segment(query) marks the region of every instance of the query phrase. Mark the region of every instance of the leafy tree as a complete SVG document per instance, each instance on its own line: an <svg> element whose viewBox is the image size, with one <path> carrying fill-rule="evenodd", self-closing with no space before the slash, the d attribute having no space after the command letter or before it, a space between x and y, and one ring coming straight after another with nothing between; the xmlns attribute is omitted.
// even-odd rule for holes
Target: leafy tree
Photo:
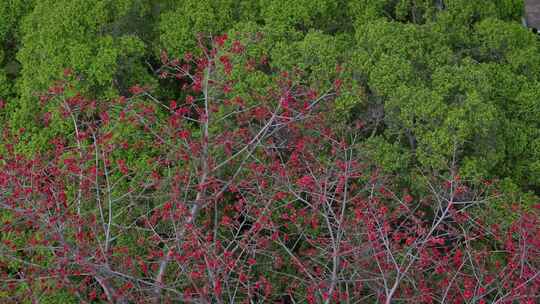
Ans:
<svg viewBox="0 0 540 304"><path fill-rule="evenodd" d="M256 87L250 96L241 85L237 96L235 72L256 73L268 67L241 64L249 47L238 40L220 36L183 59L165 58L161 71L174 80L190 99L164 102L137 85L130 89L131 96L109 99L95 116L94 99L70 93L70 81L59 82L46 97L56 111L50 121L69 121L75 131L68 136L57 136L52 142L53 148L27 158L14 150L18 135L5 131L2 138L7 147L0 164L0 232L0 291L4 299L15 302L43 299L86 302L103 301L118 303L141 302L266 303L280 301L314 303L354 302L395 303L424 303L456 301L485 303L523 300L534 304L540 288L539 208L529 210L513 205L514 219L504 225L493 224L492 209L501 206L496 185L476 184L455 174L435 175L430 172L413 180L419 190L408 188L373 164L362 151L362 129L355 126L336 126L331 114L341 93L339 84L326 93L300 71L283 71L268 76L265 96ZM134 166L128 158L133 149L154 149L155 154L144 168ZM137 143L114 135L117 128L122 135L135 135ZM42 128L58 128L53 123Z"/></svg>
<svg viewBox="0 0 540 304"><path fill-rule="evenodd" d="M540 189L540 53L538 37L520 25L523 0L311 0L213 0L127 0L6 0L0 11L0 122L7 120L0 142L0 297L16 301L72 302L76 301L143 302L177 301L222 302L384 302L473 302L538 301L538 196Z"/></svg>
<svg viewBox="0 0 540 304"><path fill-rule="evenodd" d="M21 28L22 46L16 57L21 65L21 73L17 80L17 90L20 97L17 102L11 102L11 125L14 129L25 128L32 138L32 149L36 150L52 137L39 132L35 108L38 101L34 94L46 89L68 69L75 70L82 78L80 89L95 96L113 96L120 91L124 91L135 82L147 82L148 74L141 60L145 55L145 45L135 34L133 29L125 25L130 21L124 19L133 15L133 9L140 10L134 15L144 18L144 6L138 4L139 1L38 1L32 11L24 18Z"/></svg>
<svg viewBox="0 0 540 304"><path fill-rule="evenodd" d="M401 151L410 150L415 156L412 166L417 162L424 168L439 170L457 161L464 175L475 178L504 176L511 177L527 189L538 190L534 171L537 156L535 148L526 151L525 146L535 147L534 139L538 130L538 116L531 106L537 103L535 96L525 101L524 97L537 82L538 56L538 41L536 37L516 23L501 20L510 16L499 15L499 7L492 2L484 12L472 2L459 7L456 2L449 1L445 10L436 13L435 18L422 24L402 23L387 20L380 16L357 24L356 45L352 61L353 68L358 75L356 79L368 89L368 105L359 116L374 130L369 134L381 137L390 145L400 141ZM375 150L381 148L381 140L371 141ZM386 163L384 167L398 169L394 164ZM465 18L456 23L456 18ZM400 166L408 167L401 161Z"/></svg>
<svg viewBox="0 0 540 304"><path fill-rule="evenodd" d="M19 66L15 59L16 52L20 45L19 26L21 17L30 11L33 6L33 1L29 0L6 0L4 5L0 6L0 19L3 21L0 24L0 43L2 46L0 49L0 99L6 99L14 95L13 84L15 78L18 74Z"/></svg>
<svg viewBox="0 0 540 304"><path fill-rule="evenodd" d="M224 0L214 1L206 0L200 1L188 0L186 1L171 1L163 5L167 8L163 11L159 24L160 38L160 46L166 50L169 54L179 57L188 51L195 49L197 45L197 34L214 35L220 34L230 29L237 22L257 19L259 8L256 1L240 1Z"/></svg>

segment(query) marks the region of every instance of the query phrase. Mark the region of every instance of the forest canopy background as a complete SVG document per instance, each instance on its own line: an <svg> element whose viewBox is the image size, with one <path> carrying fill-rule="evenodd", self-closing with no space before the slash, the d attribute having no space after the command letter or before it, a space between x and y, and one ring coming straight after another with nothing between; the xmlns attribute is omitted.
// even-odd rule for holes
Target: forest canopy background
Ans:
<svg viewBox="0 0 540 304"><path fill-rule="evenodd" d="M540 55L538 37L520 24L523 0L479 1L384 0L378 1L319 0L309 1L260 0L178 1L105 0L101 1L5 0L0 7L0 98L3 104L0 118L4 126L13 130L24 128L28 143L19 148L29 153L48 148L47 144L53 136L69 132L59 125L57 130L41 130L37 93L45 91L69 68L80 76L80 91L95 98L109 98L127 93L132 85L148 86L163 99L179 98L168 81L158 81L155 76L160 64L160 54L164 50L172 57L181 57L196 46L197 34L209 36L225 33L260 33L263 39L250 53L266 57L272 72L296 67L306 71L308 81L329 82L336 74L336 64L347 70L342 80L350 88L340 99L339 119L350 124L361 121L366 127L365 145L384 169L404 177L423 169L445 171L453 160L463 177L479 179L501 179L509 194L540 193L540 135L539 131Z"/></svg>
<svg viewBox="0 0 540 304"><path fill-rule="evenodd" d="M445 301L452 297L468 303L503 302L511 298L535 302L540 288L538 225L540 185L540 41L537 34L522 25L523 0L181 0L3 0L0 6L0 192L0 297L50 301L159 302L163 300L194 302L276 301L335 302L353 298L385 303Z"/></svg>

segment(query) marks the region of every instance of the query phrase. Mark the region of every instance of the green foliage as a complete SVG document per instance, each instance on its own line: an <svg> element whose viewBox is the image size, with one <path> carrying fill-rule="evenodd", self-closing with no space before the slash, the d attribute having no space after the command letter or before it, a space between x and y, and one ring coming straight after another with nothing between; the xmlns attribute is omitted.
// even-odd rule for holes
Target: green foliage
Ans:
<svg viewBox="0 0 540 304"><path fill-rule="evenodd" d="M45 89L51 84L52 80L58 79L65 68L71 68L82 74L88 87L97 95L110 91L112 87L111 83L114 78L121 59L144 55L144 44L137 42L137 38L122 33L118 34L111 30L107 31L109 26L123 17L127 12L126 6L132 5L133 0L117 1L105 1L86 1L40 1L31 13L24 20L22 28L23 40L23 46L17 56L22 65L22 72L19 85L23 98Z"/></svg>
<svg viewBox="0 0 540 304"><path fill-rule="evenodd" d="M347 41L345 36L333 36L314 31L306 34L301 40L293 42L281 41L275 45L271 53L272 63L275 68L279 70L290 70L294 68L298 68L309 75L306 80L310 82L326 82L327 87L331 79L335 79L336 73L336 67L339 63L344 61L343 55L346 54L348 48Z"/></svg>
<svg viewBox="0 0 540 304"><path fill-rule="evenodd" d="M0 7L0 30L0 99L4 98L11 97L13 93L13 85L14 79L18 72L19 67L15 59L15 55L20 43L19 38L19 26L21 17L33 8L33 0L6 0Z"/></svg>
<svg viewBox="0 0 540 304"><path fill-rule="evenodd" d="M367 125L366 139L377 137L377 146L388 147L373 155L381 159L394 159L397 150L410 153L410 161L397 161L403 169L417 167L444 170L453 165L459 166L465 176L478 179L482 177L509 177L528 190L539 186L538 111L540 60L538 38L519 24L523 4L521 0L483 1L340 0L294 1L270 0L248 1L179 1L163 0L152 2L134 0L52 1L10 0L1 9L0 41L5 42L0 54L0 97L8 98L9 125L14 129L25 128L29 143L20 149L28 152L40 150L52 137L72 132L72 128L53 116L52 128L41 129L43 113L36 113L36 93L46 90L69 66L80 79L78 87L85 94L99 99L127 93L127 88L135 84L158 84L151 80L149 68L156 71L162 49L166 50L170 58L179 57L196 47L198 32L205 37L227 32L230 38L226 43L239 39L247 48L244 56L234 62L235 92L240 95L255 90L266 95L271 77L279 71L298 68L303 71L302 79L325 91L333 86L332 79L339 78L345 84L336 102L336 122L363 120ZM164 81L156 86L161 98L183 99ZM251 74L243 68L249 61L266 58L266 66Z"/></svg>
<svg viewBox="0 0 540 304"><path fill-rule="evenodd" d="M408 168L411 156L410 152L403 148L398 142L390 143L380 136L376 136L367 139L365 142L367 151L371 152L370 158L374 160L386 173L393 173L403 171L403 168Z"/></svg>
<svg viewBox="0 0 540 304"><path fill-rule="evenodd" d="M300 0L296 1L278 0L260 0L261 14L266 24L281 31L285 31L294 29L306 32L310 29L316 29L333 33L337 31L342 32L350 27L349 22L350 22L347 7L349 1L343 0Z"/></svg>
<svg viewBox="0 0 540 304"><path fill-rule="evenodd" d="M122 95L130 97L129 88L136 84L152 86L160 102L166 105L174 98L180 105L187 96L179 92L177 81L155 80L165 50L169 59L177 58L196 49L199 33L204 43L226 32L228 37L223 50L229 50L236 40L245 47L245 52L232 59L233 94L217 90L209 93L213 98L227 100L242 98L248 108L253 106L253 94L269 96L281 71L302 71L294 75L292 84L307 83L318 90L318 96L333 89L337 78L342 84L331 117L337 131L345 124L357 124L363 127L362 138L356 139L363 152L387 174L396 174L413 193L425 193L430 190L421 187L424 171L447 176L454 169L465 179L474 181L499 180L502 190L491 217L507 224L513 219L509 206L514 203L528 208L539 201L540 188L540 38L521 25L523 0L445 0L183 0L3 0L0 11L0 100L6 100L5 108L0 107L0 123L14 130L25 129L17 150L26 154L50 149L52 138L73 137L74 124L58 110L58 105L78 92L97 101L97 109L83 115L99 115L109 100ZM112 121L109 127L114 142L128 146L111 152L111 161L123 160L134 175L126 181L117 170L110 177L119 181L116 189L119 193L145 180L144 172L153 171L152 159L160 149L146 132L124 121ZM236 128L235 122L228 121L223 107L217 106L211 119L223 121L209 129L211 137ZM60 98L41 103L37 96L64 78L72 87ZM154 107L157 123L147 126L156 133L162 132L158 125L167 121L168 111L150 102L144 106ZM144 252L132 237L119 237L117 242L137 252ZM55 297L41 300L45 303L76 302L62 291ZM202 138L202 132L186 123L192 138ZM26 239L5 234L0 239L11 239L21 246ZM217 64L216 81L224 77L224 66ZM289 260L281 271L293 272ZM260 267L259 273L268 272L271 267ZM294 235L297 231L293 228L282 233ZM149 205L158 206L164 202L148 201ZM72 70L71 76L63 76L67 68ZM223 156L222 146L214 154ZM190 165L178 161L177 168ZM276 289L285 290L286 284L280 284ZM309 230L314 236L319 232L314 228ZM0 156L5 149L0 141ZM119 115L121 107L111 111ZM270 258L262 263L273 264Z"/></svg>
<svg viewBox="0 0 540 304"><path fill-rule="evenodd" d="M435 20L423 25L392 22L382 19L365 22L358 28L356 36L357 44L352 61L369 93L368 102L371 108L384 107L384 126L379 128L390 145L400 141L410 148L420 166L437 170L459 166L464 176L477 179L482 177L513 176L522 185L535 187L536 150L524 148L532 145L538 131L537 98L530 95L535 89L540 66L537 37L521 27L518 23L495 19L497 12L494 3L492 11L482 12L473 4L458 8L451 1L447 11L441 12ZM475 23L475 17L479 20L474 27L463 27L452 32L460 36L453 37L440 29L448 29L445 18L459 18L464 18L459 24Z"/></svg>
<svg viewBox="0 0 540 304"><path fill-rule="evenodd" d="M104 1L39 1L31 12L23 20L21 28L22 46L16 57L22 68L17 81L19 100L17 104L12 105L11 126L16 129L24 127L32 138L31 142L36 150L51 138L46 134L40 134L38 119L35 109L37 102L34 94L42 92L63 76L63 71L68 68L73 70L82 79L79 89L88 96L101 97L112 97L119 92L126 92L128 87L135 83L148 81L149 77L141 59L146 56L145 44L137 36L131 35L131 31L121 32L123 19L131 13L132 8L140 9L144 14L143 8L135 5L139 2L134 0L116 1L102 0Z"/></svg>
<svg viewBox="0 0 540 304"><path fill-rule="evenodd" d="M180 57L186 52L193 50L197 44L197 34L213 35L217 35L228 29L236 18L240 18L243 16L235 11L236 6L241 6L237 9L243 8L247 5L249 1L240 1L235 5L236 1L224 0L217 1L205 0L189 0L185 1L176 1L169 7L167 11L163 12L159 23L160 39L161 46L170 54L175 57Z"/></svg>

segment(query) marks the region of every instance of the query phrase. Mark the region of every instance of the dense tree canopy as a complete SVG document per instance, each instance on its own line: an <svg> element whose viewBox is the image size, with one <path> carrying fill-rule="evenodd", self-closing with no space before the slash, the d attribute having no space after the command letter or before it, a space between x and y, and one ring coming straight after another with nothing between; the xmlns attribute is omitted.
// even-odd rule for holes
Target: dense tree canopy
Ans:
<svg viewBox="0 0 540 304"><path fill-rule="evenodd" d="M540 37L522 25L523 0L183 0L4 0L0 8L0 123L4 124L0 148L0 165L14 172L23 171L23 181L0 176L0 187L24 185L27 172L17 167L19 157L35 161L39 176L45 176L58 165L69 172L70 159L78 158L85 170L91 170L93 158L104 158L95 170L106 169L109 163L122 164L110 177L117 182L106 190L121 200L144 183L147 176L173 178L172 172L183 168L207 184L223 186L244 163L233 163L209 178L209 169L218 159L228 164L230 155L240 155L253 144L247 137L267 136L277 153L254 149L252 156L265 166L278 161L288 165L306 143L317 171L330 165L328 179L342 160L325 140L366 162L364 173L388 177L388 188L400 195L403 190L433 203L433 180L464 181L476 200L488 199L486 193L476 189L496 185L489 213L475 213L478 218L511 230L517 224L515 210L531 211L538 202L540 193ZM295 178L294 189L284 189L283 181L273 177L263 182L278 193L270 199L281 205L288 195L302 201L307 188L316 188L305 175L314 168L301 166L288 173ZM120 213L119 219L136 222L139 215L167 204L160 193L143 188L129 214L111 207L107 214ZM73 200L87 189L81 179L47 181L47 186L62 188ZM119 227L117 242L131 248L136 241L129 228ZM274 218L281 232L304 238L307 230L292 228ZM205 209L193 217L223 216L235 208L229 206L213 213ZM155 255L170 243L149 243L145 254ZM32 236L11 234L0 239L24 244ZM423 200L417 207L434 219L441 207L429 209ZM273 121L282 116L311 122L297 125ZM178 226L151 226L162 237ZM76 224L74 218L60 234L69 239ZM192 201L204 193L190 180ZM238 221L257 216L259 207L246 211ZM0 211L0 219L10 222L13 210ZM203 150L196 165L184 159ZM243 177L255 183L262 176L248 172ZM314 229L308 231L322 238L332 232ZM324 137L324 145L308 141L309 137ZM418 220L418 214L401 210L406 218ZM223 242L235 242L226 227ZM314 286L300 284L303 296ZM306 114L316 108L319 121ZM281 248L280 254L294 256L286 250L297 245ZM206 109L201 101L219 101ZM200 123L211 112L213 123ZM222 200L231 203L241 191ZM245 200L257 195L247 190ZM87 205L86 213L98 212ZM317 296L324 300L323 287ZM65 175L82 173L74 169ZM292 262L284 272L291 273ZM387 287L385 297L393 294ZM97 233L96 238L109 238Z"/></svg>
<svg viewBox="0 0 540 304"><path fill-rule="evenodd" d="M238 32L260 34L263 40L251 53L266 56L271 71L296 67L308 72L310 81L328 81L336 75L335 67L338 63L345 70L340 74L349 91L341 98L342 112L335 114L351 123L361 119L366 125L366 143L382 153L377 156L389 170L410 171L417 167L441 170L456 158L464 175L479 178L506 178L526 191L539 191L538 95L540 60L537 37L519 24L523 1L516 0L494 1L362 1L328 0L283 2L279 0L241 1L141 1L137 0L53 1L10 0L0 10L3 20L0 37L4 47L1 53L0 95L9 105L9 125L15 129L25 127L34 143L24 150L33 151L49 140L52 134L41 134L36 119L36 92L46 90L68 67L82 77L81 89L97 97L125 94L132 84L157 86L151 75L157 71L162 49L173 57L180 57L196 47L198 34L209 36L227 33L234 36ZM158 86L164 96L176 97L165 81Z"/></svg>

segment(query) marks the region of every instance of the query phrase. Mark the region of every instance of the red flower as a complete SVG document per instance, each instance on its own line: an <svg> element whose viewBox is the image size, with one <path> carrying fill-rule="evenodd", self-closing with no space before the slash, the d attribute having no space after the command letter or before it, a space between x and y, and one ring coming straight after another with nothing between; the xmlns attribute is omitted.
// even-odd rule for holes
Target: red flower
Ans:
<svg viewBox="0 0 540 304"><path fill-rule="evenodd" d="M306 175L297 180L297 185L302 188L313 188L315 181L313 177L309 175Z"/></svg>
<svg viewBox="0 0 540 304"><path fill-rule="evenodd" d="M334 87L336 91L339 91L342 85L342 80L340 79L336 79L334 82Z"/></svg>
<svg viewBox="0 0 540 304"><path fill-rule="evenodd" d="M186 52L184 55L184 61L189 62L193 59L193 54L190 52Z"/></svg>
<svg viewBox="0 0 540 304"><path fill-rule="evenodd" d="M104 125L105 123L105 125L109 123L110 119L109 114L106 112L102 112L100 115L101 120Z"/></svg>
<svg viewBox="0 0 540 304"><path fill-rule="evenodd" d="M232 45L231 50L232 53L238 54L242 53L245 49L243 45L242 45L240 41L236 40L235 40Z"/></svg>
<svg viewBox="0 0 540 304"><path fill-rule="evenodd" d="M117 160L117 162L119 169L119 170L122 174L127 175L129 172L128 167L126 165L125 161L121 159Z"/></svg>
<svg viewBox="0 0 540 304"><path fill-rule="evenodd" d="M178 136L180 139L184 139L184 140L189 138L190 134L191 133L187 130L183 130L179 132L178 131Z"/></svg>
<svg viewBox="0 0 540 304"><path fill-rule="evenodd" d="M167 212L171 210L173 205L171 201L167 201L163 206L163 211L166 212Z"/></svg>
<svg viewBox="0 0 540 304"><path fill-rule="evenodd" d="M215 39L216 44L220 47L224 45L224 44L228 38L228 35L226 34L222 34L224 35L219 36L218 35Z"/></svg>
<svg viewBox="0 0 540 304"><path fill-rule="evenodd" d="M177 102L174 100L173 99L170 103L170 109L174 111L177 107Z"/></svg>
<svg viewBox="0 0 540 304"><path fill-rule="evenodd" d="M408 194L404 196L404 202L407 203L411 203L413 201L413 197L409 194Z"/></svg>
<svg viewBox="0 0 540 304"><path fill-rule="evenodd" d="M225 226L229 226L233 223L232 222L231 218L227 216L223 216L221 220L221 225Z"/></svg>
<svg viewBox="0 0 540 304"><path fill-rule="evenodd" d="M43 122L45 126L48 126L50 122L50 120L52 116L53 115L49 112L47 112L43 114Z"/></svg>
<svg viewBox="0 0 540 304"><path fill-rule="evenodd" d="M144 89L138 85L135 85L130 88L129 87L129 92L134 95L136 95L140 94L144 92Z"/></svg>
<svg viewBox="0 0 540 304"><path fill-rule="evenodd" d="M224 55L219 58L219 59L222 64L223 64L225 73L228 75L231 73L232 69L232 65L228 56L226 55Z"/></svg>

